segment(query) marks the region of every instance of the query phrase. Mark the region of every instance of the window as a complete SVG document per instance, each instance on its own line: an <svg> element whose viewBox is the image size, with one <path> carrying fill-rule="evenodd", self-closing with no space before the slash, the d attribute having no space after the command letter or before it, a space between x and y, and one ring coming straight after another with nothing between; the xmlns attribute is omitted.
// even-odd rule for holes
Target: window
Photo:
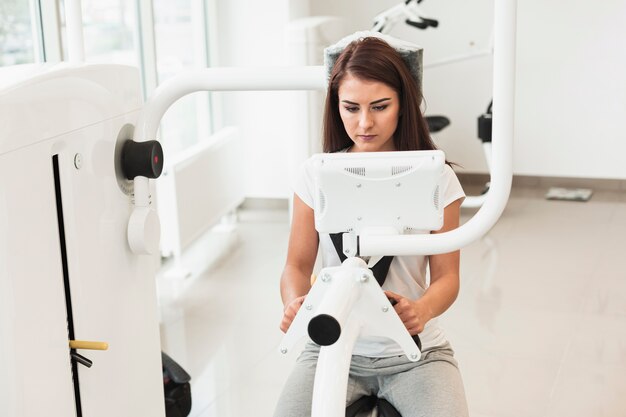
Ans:
<svg viewBox="0 0 626 417"><path fill-rule="evenodd" d="M135 29L137 25L136 9L133 1L105 0L82 0L83 32L86 61L97 63L112 63L138 66L138 59L137 48L135 44Z"/></svg>
<svg viewBox="0 0 626 417"><path fill-rule="evenodd" d="M187 69L208 67L207 10L209 0L82 0L82 31L85 61L89 63L109 63L135 66L139 68L145 97L150 96L157 85ZM67 0L0 0L0 66L39 62L57 62L68 58L68 46L65 20ZM162 120L160 138L169 156L209 137L213 131L212 125L210 93L203 92L184 97L172 106Z"/></svg>
<svg viewBox="0 0 626 417"><path fill-rule="evenodd" d="M157 74L159 84L184 70L207 67L208 63L206 28L207 24L205 0L153 0ZM210 112L210 94L206 92L197 92L182 98L171 107L164 117L161 126L161 135L165 149L170 155L190 146L198 141L208 138L212 131Z"/></svg>
<svg viewBox="0 0 626 417"><path fill-rule="evenodd" d="M34 32L35 25L33 23L33 4L28 0L0 0L0 66L6 66L36 62L35 51L35 44L36 32Z"/></svg>

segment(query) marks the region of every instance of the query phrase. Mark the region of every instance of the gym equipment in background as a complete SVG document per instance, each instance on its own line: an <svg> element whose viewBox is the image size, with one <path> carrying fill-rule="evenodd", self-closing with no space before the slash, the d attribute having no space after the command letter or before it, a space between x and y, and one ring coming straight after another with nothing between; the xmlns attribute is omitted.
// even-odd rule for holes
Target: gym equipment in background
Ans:
<svg viewBox="0 0 626 417"><path fill-rule="evenodd" d="M389 8L374 17L372 31L383 33L389 33L396 24L403 22L412 27L423 30L430 28L435 28L439 27L439 21L428 16L419 5L425 0L405 0L405 1ZM492 116L490 103L489 109L478 117L478 137L481 141L484 155L488 170L491 171L491 132ZM450 124L450 119L442 115L427 115L425 118L431 133L439 132ZM484 202L490 185L488 181L483 188L480 195L466 197L461 207L475 208L480 207ZM489 50L450 59L433 63L423 67L442 65L492 53L493 48L491 44Z"/></svg>

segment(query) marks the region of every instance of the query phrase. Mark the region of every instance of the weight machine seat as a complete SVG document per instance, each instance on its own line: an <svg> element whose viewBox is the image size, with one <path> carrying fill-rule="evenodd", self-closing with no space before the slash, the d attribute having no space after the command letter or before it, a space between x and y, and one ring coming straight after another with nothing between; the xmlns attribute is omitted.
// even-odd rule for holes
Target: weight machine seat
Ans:
<svg viewBox="0 0 626 417"><path fill-rule="evenodd" d="M360 398L346 408L346 417L356 417L361 413L369 412L376 408L378 412L378 417L402 417L400 413L385 399L379 398L375 395L368 396L365 396Z"/></svg>

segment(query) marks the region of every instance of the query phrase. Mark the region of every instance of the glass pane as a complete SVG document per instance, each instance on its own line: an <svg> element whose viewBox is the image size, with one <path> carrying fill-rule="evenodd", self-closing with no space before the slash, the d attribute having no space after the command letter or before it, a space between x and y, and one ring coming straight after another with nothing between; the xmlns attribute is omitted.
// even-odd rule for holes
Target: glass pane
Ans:
<svg viewBox="0 0 626 417"><path fill-rule="evenodd" d="M82 0L83 31L86 61L92 62L122 64L138 66L138 53L136 52L134 31L137 24L136 12L133 1L115 0Z"/></svg>
<svg viewBox="0 0 626 417"><path fill-rule="evenodd" d="M34 50L33 23L31 20L31 8L29 0L0 0L0 66L6 66L20 64L31 63L35 61Z"/></svg>
<svg viewBox="0 0 626 417"><path fill-rule="evenodd" d="M192 0L154 0L154 16L158 74L160 82L178 73L183 69L203 64L202 59L193 53L197 48L197 41L194 37L194 22L192 18Z"/></svg>
<svg viewBox="0 0 626 417"><path fill-rule="evenodd" d="M186 69L207 67L207 61L206 56L205 23L203 7L204 1L192 0L153 0L154 12L155 34L157 68L159 84ZM206 139L211 134L210 119L209 93L199 92L182 98L171 107L163 118L161 126L161 137L163 145L168 152L175 153L192 145L200 140Z"/></svg>

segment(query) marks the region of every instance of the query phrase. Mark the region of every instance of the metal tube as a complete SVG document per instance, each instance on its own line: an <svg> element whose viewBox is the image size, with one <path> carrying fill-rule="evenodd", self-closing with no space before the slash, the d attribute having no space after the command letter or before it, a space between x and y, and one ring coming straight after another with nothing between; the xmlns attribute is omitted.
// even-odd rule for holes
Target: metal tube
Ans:
<svg viewBox="0 0 626 417"><path fill-rule="evenodd" d="M382 255L426 255L452 252L477 240L489 231L497 221L502 213L508 200L512 180L514 119L516 30L516 0L496 0L495 5L494 73L493 88L494 95L493 104L493 131L490 188L484 203L478 212L466 223L457 229L441 234L390 236L362 236L360 242L360 253L365 256Z"/></svg>
<svg viewBox="0 0 626 417"><path fill-rule="evenodd" d="M157 88L151 98L145 103L144 110L139 118L134 141L142 141L155 139L159 124L164 114L171 105L183 96L198 91L265 91L288 90L322 90L326 88L325 70L323 66L306 66L300 67L216 68L188 71L168 80Z"/></svg>
<svg viewBox="0 0 626 417"><path fill-rule="evenodd" d="M361 294L362 285L354 268L341 268L331 275L325 271L322 277L325 275L331 277L329 282L325 284L330 286L320 303L316 311L316 316L311 319L308 329L310 338L319 344L325 346L334 343L339 337L344 328L349 315L352 312L353 306ZM361 261L365 269L366 267L365 263Z"/></svg>
<svg viewBox="0 0 626 417"><path fill-rule="evenodd" d="M322 90L326 88L325 70L324 66L310 66L306 67L272 67L250 68L210 68L199 70L188 71L170 79L159 86L145 104L143 112L139 116L134 140L138 142L155 139L162 117L172 104L184 96L197 91L265 91L288 90ZM137 177L134 182L135 198L135 206L144 207L149 204L148 180L142 177Z"/></svg>
<svg viewBox="0 0 626 417"><path fill-rule="evenodd" d="M326 88L325 68L321 66L310 66L308 67L271 67L249 68L210 68L186 72L167 81L157 88L151 98L147 100L139 117L134 140L140 142L155 139L160 122L167 109L181 97L196 91L249 91L280 90L322 90ZM158 235L157 230L147 234L147 224L155 224L156 215L150 207L151 200L148 179L140 176L134 179L134 209L129 220L127 234L130 247L133 252L138 254L153 253L156 243L147 241L146 235Z"/></svg>
<svg viewBox="0 0 626 417"><path fill-rule="evenodd" d="M459 228L442 234L429 235L381 236L361 236L360 246L362 255L402 255L437 254L451 252L467 245L487 233L500 217L507 203L512 179L512 156L514 124L516 13L517 0L496 0L494 16L494 53L493 110L494 118L493 127L491 185L485 202L478 212L465 224ZM179 75L160 86L146 103L138 121L135 140L143 141L155 138L161 118L167 109L180 98L194 91L308 90L321 90L326 87L325 70L323 66L309 67L213 68L194 71ZM150 204L148 180L138 176L135 180L135 215L138 207L146 207ZM129 236L140 236L142 231L129 224Z"/></svg>
<svg viewBox="0 0 626 417"><path fill-rule="evenodd" d="M342 333L340 338L334 345L321 347L316 368L313 393L311 417L336 417L345 416L348 377L353 348L360 331L360 326L353 319L349 319L345 329Z"/></svg>

